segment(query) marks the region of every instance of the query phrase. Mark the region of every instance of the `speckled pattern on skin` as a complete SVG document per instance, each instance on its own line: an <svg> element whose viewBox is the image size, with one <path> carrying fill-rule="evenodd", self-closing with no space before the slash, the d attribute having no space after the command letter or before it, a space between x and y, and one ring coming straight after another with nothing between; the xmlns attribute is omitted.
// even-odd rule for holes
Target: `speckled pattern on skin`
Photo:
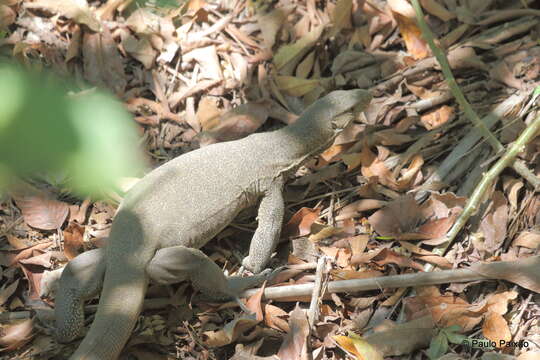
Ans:
<svg viewBox="0 0 540 360"><path fill-rule="evenodd" d="M295 171L308 157L320 153L330 145L341 130L352 120L354 116L337 116L353 109L357 112L365 110L371 99L369 92L364 90L333 91L310 106L295 123L276 131L254 134L240 140L211 145L181 156L150 172L127 194L115 217L106 250L95 250L81 255L70 262L60 279L56 304L57 338L65 343L79 336L84 323L82 307L84 299L91 297L103 288L97 313L89 332L71 359L116 359L129 338L141 309L148 282L153 280L169 284L173 280L190 279L195 287L217 297L230 294L231 290L219 267L198 250L232 221L241 210L260 201L258 213L258 226L243 265L255 273L260 272L267 263L278 241L283 218L284 204L282 189L287 176Z"/></svg>

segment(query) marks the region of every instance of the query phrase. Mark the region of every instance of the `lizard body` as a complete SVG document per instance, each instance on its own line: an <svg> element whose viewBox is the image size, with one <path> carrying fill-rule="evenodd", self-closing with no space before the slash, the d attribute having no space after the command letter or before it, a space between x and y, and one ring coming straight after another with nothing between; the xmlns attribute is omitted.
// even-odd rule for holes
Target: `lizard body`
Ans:
<svg viewBox="0 0 540 360"><path fill-rule="evenodd" d="M141 309L148 282L172 283L186 279L192 280L195 287L206 293L220 297L235 295L232 283L227 281L218 266L198 250L230 223L242 209L260 202L258 213L258 226L243 265L255 273L259 273L267 263L279 239L284 209L282 189L287 176L293 172L310 156L320 153L329 146L337 135L351 120L352 116L339 116L352 109L363 112L372 98L366 90L333 91L309 106L295 123L273 132L254 134L239 140L211 145L191 152L174 159L149 173L129 191L117 211L106 248L83 253L69 263L61 276L56 304L57 338L63 342L70 341L79 335L83 326L83 301L95 295L102 289L98 310L91 328L71 360L116 359L129 338Z"/></svg>

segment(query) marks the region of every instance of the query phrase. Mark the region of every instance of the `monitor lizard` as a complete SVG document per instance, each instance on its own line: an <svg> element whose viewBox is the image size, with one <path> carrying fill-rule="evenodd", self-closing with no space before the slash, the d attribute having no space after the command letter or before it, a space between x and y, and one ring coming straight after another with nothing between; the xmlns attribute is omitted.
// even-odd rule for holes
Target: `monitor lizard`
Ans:
<svg viewBox="0 0 540 360"><path fill-rule="evenodd" d="M93 324L70 360L97 360L116 359L130 336L140 312L149 280L167 284L190 279L194 287L215 298L235 297L238 292L261 278L226 278L218 266L198 249L203 246L229 224L242 209L260 203L258 210L258 225L251 242L248 255L241 264L256 274L262 272L278 242L284 213L283 185L288 175L293 174L306 159L321 152L330 146L335 138L354 118L350 111L357 113L365 110L372 97L366 89L334 91L310 105L294 123L276 131L253 134L242 139L207 146L180 156L151 171L128 192L118 208L105 249L87 251L69 262L61 276L55 304L56 336L60 342L68 342L79 336L84 325L83 302L101 292L98 309Z"/></svg>

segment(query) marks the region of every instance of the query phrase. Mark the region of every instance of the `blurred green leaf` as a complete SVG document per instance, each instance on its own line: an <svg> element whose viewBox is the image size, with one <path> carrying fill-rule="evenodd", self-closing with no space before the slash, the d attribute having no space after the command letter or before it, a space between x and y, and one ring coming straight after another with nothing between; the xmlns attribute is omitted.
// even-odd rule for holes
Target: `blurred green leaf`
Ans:
<svg viewBox="0 0 540 360"><path fill-rule="evenodd" d="M97 91L71 98L67 97L61 83L48 76L30 74L14 66L0 66L0 154L0 184L13 176L29 176L39 173L55 173L59 171L66 171L70 179L69 183L75 191L84 194L98 194L113 187L119 177L135 175L141 168L141 161L137 143L137 136L134 124L129 115L120 104L110 96Z"/></svg>

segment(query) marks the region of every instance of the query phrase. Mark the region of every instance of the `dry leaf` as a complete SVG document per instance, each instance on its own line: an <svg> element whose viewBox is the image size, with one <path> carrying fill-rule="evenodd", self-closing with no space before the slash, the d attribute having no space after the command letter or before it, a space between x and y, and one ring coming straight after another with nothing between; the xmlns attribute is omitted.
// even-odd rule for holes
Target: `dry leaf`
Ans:
<svg viewBox="0 0 540 360"><path fill-rule="evenodd" d="M23 5L27 8L31 8L44 9L56 15L60 15L73 20L77 23L87 25L93 32L99 32L101 29L101 24L96 18L93 12L86 4L79 1L71 0L65 0L61 1L55 0L37 0L31 3L25 1Z"/></svg>
<svg viewBox="0 0 540 360"><path fill-rule="evenodd" d="M56 200L50 193L43 191L39 191L30 187L16 189L12 194L15 202L20 209L27 224L35 228L43 230L54 230L60 228L66 219L69 212L69 207L66 203Z"/></svg>
<svg viewBox="0 0 540 360"><path fill-rule="evenodd" d="M283 318L287 316L287 312L276 306L269 304L265 304L264 309L264 317L265 325L275 329L286 333L290 332L289 324Z"/></svg>
<svg viewBox="0 0 540 360"><path fill-rule="evenodd" d="M383 360L383 356L377 347L378 346L374 346L363 338L353 333L350 333L349 336L332 336L333 340L336 341L337 345L345 351L357 359L366 360Z"/></svg>
<svg viewBox="0 0 540 360"><path fill-rule="evenodd" d="M288 95L295 97L299 97L303 96L317 88L320 84L319 80L304 79L296 77L290 76L276 76L275 79L278 88Z"/></svg>
<svg viewBox="0 0 540 360"><path fill-rule="evenodd" d="M540 256L533 256L527 258L516 260L518 261L509 261L489 263L476 263L471 265L470 269L489 278L498 279L509 281L534 292L540 293L540 270Z"/></svg>
<svg viewBox="0 0 540 360"><path fill-rule="evenodd" d="M117 45L113 38L111 33L107 27L104 27L103 31L99 33L91 33L85 32L83 36L83 45L82 49L84 64L84 75L87 80L96 85L110 89L118 95L122 95L127 84L124 68L124 61L117 48Z"/></svg>
<svg viewBox="0 0 540 360"><path fill-rule="evenodd" d="M343 29L347 29L352 27L351 19L352 11L352 0L337 0L332 16L333 20L333 30L331 36L335 36L338 33Z"/></svg>
<svg viewBox="0 0 540 360"><path fill-rule="evenodd" d="M278 50L273 59L273 61L280 74L285 75L292 75L297 65L304 56L309 52L319 39L325 26L322 24L313 29L305 36L297 41L293 44L284 45Z"/></svg>
<svg viewBox="0 0 540 360"><path fill-rule="evenodd" d="M381 352L385 356L398 356L411 353L415 350L427 347L432 338L436 334L437 330L431 316L428 315L405 323L395 325L394 327L384 331L376 332L367 336L366 340Z"/></svg>
<svg viewBox="0 0 540 360"><path fill-rule="evenodd" d="M12 24L14 23L17 15L16 14L11 8L3 4L0 4L0 30L4 30Z"/></svg>
<svg viewBox="0 0 540 360"><path fill-rule="evenodd" d="M201 146L207 146L219 142L236 140L246 136L256 131L259 127L263 125L267 119L269 114L271 103L265 99L260 101L247 103L234 108L222 115L219 120L219 124L206 131L199 133L197 138Z"/></svg>
<svg viewBox="0 0 540 360"><path fill-rule="evenodd" d="M0 336L0 351L10 351L15 350L20 348L31 340L33 335L33 321L31 318L15 324L11 324L3 327L2 336Z"/></svg>
<svg viewBox="0 0 540 360"><path fill-rule="evenodd" d="M84 242L83 240L85 229L84 227L76 223L72 222L63 232L64 236L64 252L67 258L71 260L79 254L83 248Z"/></svg>
<svg viewBox="0 0 540 360"><path fill-rule="evenodd" d="M540 233L535 231L523 231L525 232L521 232L518 236L512 243L513 246L518 246L525 247L531 249L538 249L540 246Z"/></svg>
<svg viewBox="0 0 540 360"><path fill-rule="evenodd" d="M304 236L311 233L311 227L314 222L318 219L321 209L321 208L312 209L312 208L303 207L296 212L287 223L284 227L282 231L282 237L284 238L300 236Z"/></svg>
<svg viewBox="0 0 540 360"><path fill-rule="evenodd" d="M286 334L278 352L277 355L280 360L296 360L300 359L309 337L309 325L307 317L304 311L297 305L290 315L289 322L290 331Z"/></svg>
<svg viewBox="0 0 540 360"><path fill-rule="evenodd" d="M424 114L419 118L421 122L427 130L432 130L442 126L449 121L452 116L454 112L454 108L447 105L443 105L443 106L428 112Z"/></svg>
<svg viewBox="0 0 540 360"><path fill-rule="evenodd" d="M9 297L14 293L17 288L19 282L19 278L9 285L5 284L4 285L0 291L0 306L5 304Z"/></svg>
<svg viewBox="0 0 540 360"><path fill-rule="evenodd" d="M395 19L397 21L400 32L404 40L408 51L414 59L418 60L427 57L429 54L429 49L427 44L422 37L422 34L416 23L415 13L411 5L405 0L389 0L388 4L392 11Z"/></svg>
<svg viewBox="0 0 540 360"><path fill-rule="evenodd" d="M456 17L456 15L448 10L436 0L420 0L420 2L425 11L439 18L444 22L447 22L452 19Z"/></svg>
<svg viewBox="0 0 540 360"><path fill-rule="evenodd" d="M247 330L251 329L259 323L259 321L250 318L242 317L241 318L237 318L230 322L225 325L222 330L212 331L205 331L203 334L203 342L206 346L213 347L219 347L227 345L232 343Z"/></svg>
<svg viewBox="0 0 540 360"><path fill-rule="evenodd" d="M261 304L261 300L264 294L264 290L266 287L266 282L263 283L263 284L257 292L257 293L250 297L247 302L246 306L250 311L256 315L256 320L258 321L262 321L264 317L263 316L263 312Z"/></svg>
<svg viewBox="0 0 540 360"><path fill-rule="evenodd" d="M491 311L486 314L482 328L482 332L484 336L488 339L500 344L503 340L505 344L512 339L512 335L509 328L506 320L499 314Z"/></svg>

